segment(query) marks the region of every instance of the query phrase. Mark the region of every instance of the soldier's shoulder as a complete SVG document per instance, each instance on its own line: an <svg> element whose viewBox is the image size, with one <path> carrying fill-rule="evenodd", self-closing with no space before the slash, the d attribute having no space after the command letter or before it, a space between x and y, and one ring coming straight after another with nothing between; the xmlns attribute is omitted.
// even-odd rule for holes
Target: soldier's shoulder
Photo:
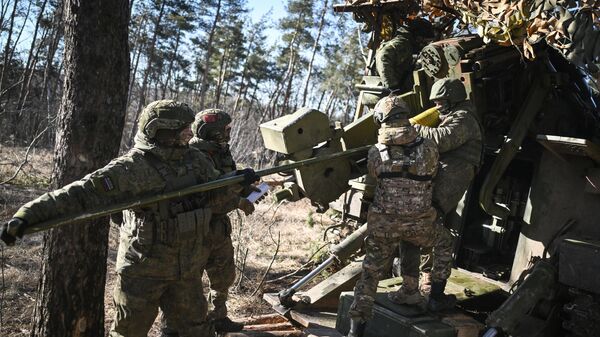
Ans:
<svg viewBox="0 0 600 337"><path fill-rule="evenodd" d="M114 159L105 166L95 171L89 175L89 179L96 190L100 192L112 194L121 192L127 190L132 190L143 189L143 186L133 186L136 185L151 185L150 183L155 174L155 170L149 162L144 156L142 151L131 150L123 155Z"/></svg>
<svg viewBox="0 0 600 337"><path fill-rule="evenodd" d="M212 163L212 159L211 159L209 154L204 150L199 148L190 146L189 150L188 151L188 156L194 160L202 161L206 161L210 163Z"/></svg>

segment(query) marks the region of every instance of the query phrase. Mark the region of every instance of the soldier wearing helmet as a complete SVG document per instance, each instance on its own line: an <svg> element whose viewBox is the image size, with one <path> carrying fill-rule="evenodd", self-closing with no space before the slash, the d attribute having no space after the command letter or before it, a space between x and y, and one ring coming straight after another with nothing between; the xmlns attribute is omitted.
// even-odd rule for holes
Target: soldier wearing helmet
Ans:
<svg viewBox="0 0 600 337"><path fill-rule="evenodd" d="M437 144L440 154L440 166L438 174L434 181L433 201L440 217L437 222L444 223L447 215L456 207L471 183L482 160L483 146L482 137L483 131L473 106L467 99L465 87L459 79L444 78L435 82L431 88L430 100L434 102L440 113L441 123L436 127L429 127L415 124L415 128L421 137L433 140ZM424 295L435 292L431 280L431 261L427 250L423 248L421 291ZM401 256L410 258L401 260L401 268L413 271L419 270L419 266L412 263L416 260L411 256L420 254L418 248L409 244L401 246Z"/></svg>
<svg viewBox="0 0 600 337"><path fill-rule="evenodd" d="M394 253L398 244L403 241L410 242L416 246L433 247L434 259L433 273L438 282L445 282L450 275L451 249L451 236L449 231L441 226L434 226L436 211L432 206L433 180L437 172L438 162L438 151L433 141L420 137L408 120L410 112L406 103L398 96L389 96L380 100L375 106L374 117L380 128L378 134L378 143L368 151L368 165L369 173L376 178L377 182L374 199L369 208L367 219L367 237L365 241L366 251L361 277L355 286L354 301L350 308L351 328L348 336L355 337L363 335L366 323L372 318L372 311L380 272L386 267L387 262ZM422 299L418 289L418 273L408 274L402 271L403 284L399 290L388 295L389 299L396 302L402 297L404 304L419 304Z"/></svg>
<svg viewBox="0 0 600 337"><path fill-rule="evenodd" d="M231 239L231 225L229 217L225 214L220 214L212 217L210 224L209 239L207 244L208 256L206 270L210 283L211 292L210 293L213 309L208 316L214 324L215 330L219 333L235 332L243 330L243 324L232 321L227 315L226 303L229 289L235 280L235 274L234 251ZM191 126L193 137L189 143L190 147L200 150L214 162L216 169L225 174L236 170L236 165L229 148L231 117L225 111L218 109L207 109L196 114L195 119ZM240 197L238 207L248 215L254 211L254 206L246 198ZM171 327L168 322L164 322L162 332L164 336L177 336L177 330Z"/></svg>
<svg viewBox="0 0 600 337"><path fill-rule="evenodd" d="M168 321L184 336L209 336L215 333L206 321L207 303L199 286L208 256L205 247L212 214L234 210L240 197L229 188L215 193L204 193L181 198L162 201L148 206L124 210L116 266L117 278L114 289L115 317L109 336L146 336L155 319L159 306ZM173 190L215 179L221 174L214 167L210 159L200 152L189 148L187 142L193 137L190 126L194 119L194 112L185 104L170 100L161 100L149 104L140 115L134 147L126 154L115 159L105 166L62 188L45 194L21 207L3 229L2 238L5 242L14 241L28 225L65 215L79 213L91 207L100 207ZM247 170L245 184L249 185L257 177Z"/></svg>

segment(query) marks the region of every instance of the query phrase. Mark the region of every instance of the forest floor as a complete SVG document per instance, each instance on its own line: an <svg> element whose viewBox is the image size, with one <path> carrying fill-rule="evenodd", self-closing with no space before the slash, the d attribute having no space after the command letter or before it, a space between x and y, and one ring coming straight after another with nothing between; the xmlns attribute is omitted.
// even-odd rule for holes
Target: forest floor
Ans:
<svg viewBox="0 0 600 337"><path fill-rule="evenodd" d="M234 212L230 214L233 227L232 235L238 271L228 304L230 315L235 318L248 317L274 312L262 298L264 292L276 292L287 287L307 273L314 264L327 253L328 242L323 240L323 231L334 223L327 214L317 214L306 199L293 203L285 202L277 204L268 197L256 206L256 210L250 217ZM13 247L3 247L0 257L1 268L0 311L0 336L24 337L29 335L41 268L43 249L43 234L36 234L26 237ZM0 223L9 219L19 206L47 191L52 169L52 151L36 149L29 153L28 159L17 176L7 184L0 184ZM105 299L105 323L107 332L113 319L112 290L116 275L114 270L119 229L114 225L110 230ZM0 182L10 179L25 157L26 148L14 148L0 145ZM159 336L158 318L148 336Z"/></svg>

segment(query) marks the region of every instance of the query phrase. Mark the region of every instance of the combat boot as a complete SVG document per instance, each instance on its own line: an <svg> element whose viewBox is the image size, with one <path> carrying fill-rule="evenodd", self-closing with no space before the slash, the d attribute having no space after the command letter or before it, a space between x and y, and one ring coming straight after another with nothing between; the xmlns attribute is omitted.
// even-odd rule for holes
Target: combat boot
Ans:
<svg viewBox="0 0 600 337"><path fill-rule="evenodd" d="M430 311L435 312L450 309L454 307L456 303L456 296L452 295L448 295L444 293L446 285L446 280L442 281L433 281L431 285L431 291L427 305L427 309Z"/></svg>
<svg viewBox="0 0 600 337"><path fill-rule="evenodd" d="M407 305L414 305L419 304L424 300L418 288L418 279L415 277L404 276L402 285L397 291L391 292L387 295L389 300L396 304Z"/></svg>
<svg viewBox="0 0 600 337"><path fill-rule="evenodd" d="M244 328L244 324L237 322L233 321L228 317L223 317L225 318L220 318L213 321L214 327L216 332L219 333L240 332Z"/></svg>
<svg viewBox="0 0 600 337"><path fill-rule="evenodd" d="M359 320L355 319L351 319L350 322L350 330L346 337L363 337L366 326L366 322Z"/></svg>

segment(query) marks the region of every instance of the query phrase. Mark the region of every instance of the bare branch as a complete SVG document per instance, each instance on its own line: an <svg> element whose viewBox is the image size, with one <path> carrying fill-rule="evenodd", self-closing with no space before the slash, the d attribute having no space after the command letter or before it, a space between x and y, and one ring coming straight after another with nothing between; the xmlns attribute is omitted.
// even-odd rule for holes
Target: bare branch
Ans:
<svg viewBox="0 0 600 337"><path fill-rule="evenodd" d="M4 181L0 182L0 186L8 183L16 178L23 168L28 162L28 158L31 150L35 144L50 127L52 124L53 120L32 140L28 147L26 151L24 160L20 163L15 172L10 178Z"/></svg>
<svg viewBox="0 0 600 337"><path fill-rule="evenodd" d="M253 292L251 295L251 297L255 296L256 294L261 288L264 282L266 277L270 270L278 254L278 253L280 246L280 240L281 234L282 233L278 232L278 238L275 252L268 267L265 271L262 277L260 282L257 287Z"/></svg>

